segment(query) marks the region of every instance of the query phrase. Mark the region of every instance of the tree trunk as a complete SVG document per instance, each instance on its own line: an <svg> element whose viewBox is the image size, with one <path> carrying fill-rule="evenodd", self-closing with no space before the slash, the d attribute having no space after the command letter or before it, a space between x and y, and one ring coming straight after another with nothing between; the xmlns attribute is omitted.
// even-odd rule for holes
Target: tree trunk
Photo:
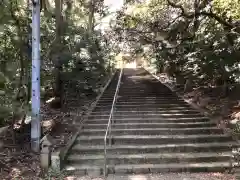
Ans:
<svg viewBox="0 0 240 180"><path fill-rule="evenodd" d="M184 87L184 92L186 92L184 93L189 92L193 90L193 84L191 79L187 79Z"/></svg>
<svg viewBox="0 0 240 180"><path fill-rule="evenodd" d="M176 84L181 85L185 84L186 82L184 76L180 74L176 75Z"/></svg>
<svg viewBox="0 0 240 180"><path fill-rule="evenodd" d="M60 60L61 44L62 42L61 37L62 33L61 29L62 21L62 0L55 0L55 7L56 25L56 31L55 48L56 48L54 53L56 53L55 60L54 58L55 64L55 83L54 92L58 106L59 107L61 107L62 101L62 83L61 76L62 66Z"/></svg>
<svg viewBox="0 0 240 180"><path fill-rule="evenodd" d="M89 9L88 24L88 31L89 35L91 35L94 29L94 10L95 12L94 4L94 0L89 0Z"/></svg>
<svg viewBox="0 0 240 180"><path fill-rule="evenodd" d="M229 86L227 81L228 80L224 78L223 82L224 80L222 87L222 95L223 97L227 97L229 94Z"/></svg>
<svg viewBox="0 0 240 180"><path fill-rule="evenodd" d="M223 97L225 97L229 95L229 89L228 85L229 75L227 71L225 70L224 65L221 65L221 72L220 70L221 74L222 87L222 91L221 93Z"/></svg>

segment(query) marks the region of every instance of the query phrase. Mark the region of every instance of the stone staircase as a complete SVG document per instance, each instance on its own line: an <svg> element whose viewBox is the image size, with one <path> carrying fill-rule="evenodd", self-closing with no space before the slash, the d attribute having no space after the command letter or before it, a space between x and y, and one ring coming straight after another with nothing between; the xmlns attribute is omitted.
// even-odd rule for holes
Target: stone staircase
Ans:
<svg viewBox="0 0 240 180"><path fill-rule="evenodd" d="M218 128L215 123L192 108L143 69L124 69L121 84L113 118L114 122L112 126L112 146L108 146L107 151L107 166L108 174L142 173L171 172L222 172L231 168L232 148L237 147L237 143L232 140L231 136L224 134L222 130ZM104 166L104 137L108 121L119 72L118 72L109 86L106 90L93 111L86 121L80 134L70 151L66 160L65 169L70 173L78 175L92 175L97 176L103 174Z"/></svg>

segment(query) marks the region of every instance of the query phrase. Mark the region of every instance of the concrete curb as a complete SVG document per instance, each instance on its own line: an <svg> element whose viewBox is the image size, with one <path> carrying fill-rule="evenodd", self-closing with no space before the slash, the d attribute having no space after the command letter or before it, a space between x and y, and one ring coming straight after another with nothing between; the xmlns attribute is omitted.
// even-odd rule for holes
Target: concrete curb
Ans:
<svg viewBox="0 0 240 180"><path fill-rule="evenodd" d="M96 98L96 100L92 103L91 104L88 109L86 114L85 114L81 117L80 118L80 127L79 127L77 132L74 134L65 147L64 147L58 151L54 152L52 152L51 157L51 168L58 171L61 171L62 167L63 169L63 164L66 157L70 149L73 145L81 130L83 126L83 124L87 118L92 112L95 108L99 100L102 96L105 91L111 82L113 78L116 74L117 71L115 71L111 76L105 85L101 89L100 93Z"/></svg>

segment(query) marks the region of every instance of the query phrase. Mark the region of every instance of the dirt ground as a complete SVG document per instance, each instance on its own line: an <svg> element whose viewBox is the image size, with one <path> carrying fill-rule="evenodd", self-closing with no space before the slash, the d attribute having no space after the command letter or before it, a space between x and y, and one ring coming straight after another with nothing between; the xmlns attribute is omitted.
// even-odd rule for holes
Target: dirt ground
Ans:
<svg viewBox="0 0 240 180"><path fill-rule="evenodd" d="M13 137L9 129L5 134L0 137L0 180L45 180L49 179L49 175L41 171L39 164L39 154L35 154L31 152L30 145L30 133L26 134L23 138L17 138L15 143L12 141ZM77 130L76 126L73 125L81 119L81 115L86 111L88 106L94 101L94 97L86 97L81 99L77 103L75 98L70 99L67 103L64 110L60 109L53 109L47 104L43 104L41 110L42 119L44 128L43 129L44 134L49 133L53 138L53 150L58 149L66 145L66 143L70 140L72 136ZM55 179L58 180L58 178Z"/></svg>

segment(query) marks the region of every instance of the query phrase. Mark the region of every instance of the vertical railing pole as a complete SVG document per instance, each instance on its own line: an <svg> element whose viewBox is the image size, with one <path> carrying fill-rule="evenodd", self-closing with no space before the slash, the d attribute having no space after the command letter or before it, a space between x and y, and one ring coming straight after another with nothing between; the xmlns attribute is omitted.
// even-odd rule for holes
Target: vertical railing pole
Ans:
<svg viewBox="0 0 240 180"><path fill-rule="evenodd" d="M105 137L104 139L104 177L106 177L107 173L107 152L106 145L107 141Z"/></svg>
<svg viewBox="0 0 240 180"><path fill-rule="evenodd" d="M41 134L40 121L40 1L38 0L32 0L32 101L32 110L31 131L31 149L35 152L39 152L40 148L40 138Z"/></svg>
<svg viewBox="0 0 240 180"><path fill-rule="evenodd" d="M112 145L112 141L111 130L112 129L110 124L109 129L109 134L108 132L109 139L108 137L109 141L109 145L111 146ZM111 123L112 125L112 122Z"/></svg>

